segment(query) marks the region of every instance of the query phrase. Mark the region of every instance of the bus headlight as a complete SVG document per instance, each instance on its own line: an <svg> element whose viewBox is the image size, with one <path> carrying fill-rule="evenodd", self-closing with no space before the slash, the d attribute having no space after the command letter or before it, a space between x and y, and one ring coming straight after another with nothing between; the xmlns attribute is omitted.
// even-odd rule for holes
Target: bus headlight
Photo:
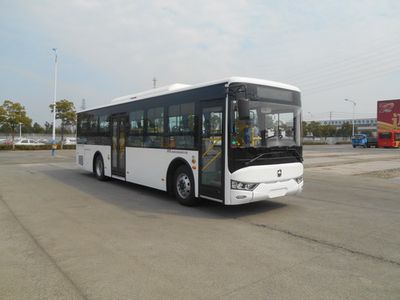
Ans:
<svg viewBox="0 0 400 300"><path fill-rule="evenodd" d="M258 183L249 183L241 182L233 180L231 180L231 188L237 190L246 190L251 191L255 189L258 185Z"/></svg>
<svg viewBox="0 0 400 300"><path fill-rule="evenodd" d="M303 176L301 176L296 178L295 179L298 184L300 184L302 181L303 183Z"/></svg>

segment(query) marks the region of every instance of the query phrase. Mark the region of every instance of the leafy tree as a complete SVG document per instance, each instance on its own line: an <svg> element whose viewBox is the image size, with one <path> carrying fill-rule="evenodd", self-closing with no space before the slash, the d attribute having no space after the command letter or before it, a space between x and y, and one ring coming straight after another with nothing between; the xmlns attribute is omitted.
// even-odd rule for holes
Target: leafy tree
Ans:
<svg viewBox="0 0 400 300"><path fill-rule="evenodd" d="M44 125L45 133L48 134L52 132L52 125L48 122L46 121Z"/></svg>
<svg viewBox="0 0 400 300"><path fill-rule="evenodd" d="M45 132L45 130L41 125L36 122L33 125L32 131L34 132L32 133L40 134Z"/></svg>
<svg viewBox="0 0 400 300"><path fill-rule="evenodd" d="M320 132L321 136L325 138L326 141L327 137L331 137L336 135L336 127L333 125L322 125L320 128Z"/></svg>
<svg viewBox="0 0 400 300"><path fill-rule="evenodd" d="M317 122L313 121L311 121L308 125L307 127L308 131L312 133L313 137L320 137L321 135L321 124Z"/></svg>
<svg viewBox="0 0 400 300"><path fill-rule="evenodd" d="M13 150L15 150L14 139L16 130L19 126L19 124L26 126L31 126L32 120L27 116L26 112L25 107L20 104L21 103L15 102L15 103L10 100L5 100L0 109L0 122L3 127L7 128L10 133L11 131L12 138Z"/></svg>
<svg viewBox="0 0 400 300"><path fill-rule="evenodd" d="M5 110L3 106L0 106L0 125L1 123L0 130L1 132L5 132L6 131L6 127L3 123L5 119L6 115L6 114Z"/></svg>
<svg viewBox="0 0 400 300"><path fill-rule="evenodd" d="M342 124L341 128L339 130L339 134L343 137L350 137L352 134L352 124L348 123L350 122L344 122L346 123Z"/></svg>
<svg viewBox="0 0 400 300"><path fill-rule="evenodd" d="M30 123L30 125L26 125L22 126L21 131L23 131L21 132L25 134L28 133L32 133L33 131L33 127L31 125Z"/></svg>
<svg viewBox="0 0 400 300"><path fill-rule="evenodd" d="M302 121L302 129L303 137L307 136L309 130L308 129L308 125L306 121Z"/></svg>
<svg viewBox="0 0 400 300"><path fill-rule="evenodd" d="M76 111L73 102L65 99L61 100L56 102L56 119L62 120L61 121L61 141L63 141L64 132L65 126L69 126L77 124L76 123ZM53 107L55 106L52 104L49 106L52 112L54 111ZM61 142L61 147L62 149L63 145Z"/></svg>

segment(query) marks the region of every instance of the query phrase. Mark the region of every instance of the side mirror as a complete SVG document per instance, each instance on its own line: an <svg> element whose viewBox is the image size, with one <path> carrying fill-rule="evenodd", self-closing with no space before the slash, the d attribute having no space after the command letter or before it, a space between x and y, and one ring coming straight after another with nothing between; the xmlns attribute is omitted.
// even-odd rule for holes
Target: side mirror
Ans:
<svg viewBox="0 0 400 300"><path fill-rule="evenodd" d="M247 99L239 99L238 102L238 109L239 119L242 120L246 120L250 118L249 111L249 100Z"/></svg>

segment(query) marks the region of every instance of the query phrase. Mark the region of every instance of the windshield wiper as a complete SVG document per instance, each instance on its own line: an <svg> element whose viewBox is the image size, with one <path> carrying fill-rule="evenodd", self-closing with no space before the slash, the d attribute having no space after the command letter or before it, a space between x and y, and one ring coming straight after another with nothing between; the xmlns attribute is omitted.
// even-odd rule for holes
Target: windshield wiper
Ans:
<svg viewBox="0 0 400 300"><path fill-rule="evenodd" d="M296 148L284 147L272 147L269 149L274 150L280 150L280 151L284 150L292 152L297 159L301 162L305 161L304 160L302 156L301 156L299 152Z"/></svg>
<svg viewBox="0 0 400 300"><path fill-rule="evenodd" d="M248 165L253 162L267 154L269 153L263 153L253 158L249 161L244 164L247 165Z"/></svg>
<svg viewBox="0 0 400 300"><path fill-rule="evenodd" d="M245 162L245 165L248 165L253 162L257 160L266 155L269 155L273 153L275 154L276 153L284 153L281 151L277 152L271 152L263 153L253 158L249 161Z"/></svg>
<svg viewBox="0 0 400 300"><path fill-rule="evenodd" d="M294 154L295 158L299 160L301 162L303 162L303 158L297 150L298 149L286 147L273 147L269 148L272 151L270 152L268 152L262 153L253 158L245 163L246 167L247 166L253 162L256 161L266 155L271 155L280 153L284 153L288 151L292 152Z"/></svg>

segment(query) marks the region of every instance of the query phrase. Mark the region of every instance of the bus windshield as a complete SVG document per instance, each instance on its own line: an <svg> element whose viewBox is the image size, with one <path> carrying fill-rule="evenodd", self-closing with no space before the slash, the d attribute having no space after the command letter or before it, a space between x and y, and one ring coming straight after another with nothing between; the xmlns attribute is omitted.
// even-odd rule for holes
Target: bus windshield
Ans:
<svg viewBox="0 0 400 300"><path fill-rule="evenodd" d="M249 114L247 118L243 119L239 116L238 101L232 99L231 112L231 140L230 144L231 148L259 148L282 147L301 146L300 131L301 125L301 109L297 106L271 102L262 100L256 100L248 99L249 109Z"/></svg>

